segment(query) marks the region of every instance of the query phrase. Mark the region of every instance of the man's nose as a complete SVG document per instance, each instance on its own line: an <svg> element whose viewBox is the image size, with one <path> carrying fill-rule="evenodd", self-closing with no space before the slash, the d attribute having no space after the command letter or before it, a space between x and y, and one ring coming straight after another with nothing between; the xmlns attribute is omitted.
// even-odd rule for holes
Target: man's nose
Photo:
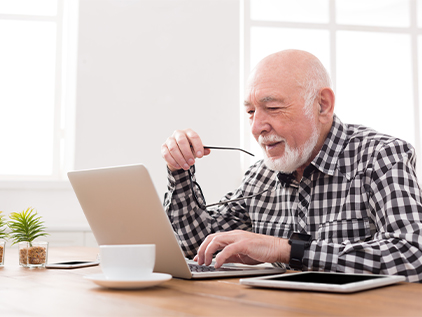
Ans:
<svg viewBox="0 0 422 317"><path fill-rule="evenodd" d="M254 136L258 136L264 133L264 134L270 132L271 128L271 125L269 124L267 116L262 111L258 111L256 110L254 114L253 118L250 123L251 127L251 131Z"/></svg>

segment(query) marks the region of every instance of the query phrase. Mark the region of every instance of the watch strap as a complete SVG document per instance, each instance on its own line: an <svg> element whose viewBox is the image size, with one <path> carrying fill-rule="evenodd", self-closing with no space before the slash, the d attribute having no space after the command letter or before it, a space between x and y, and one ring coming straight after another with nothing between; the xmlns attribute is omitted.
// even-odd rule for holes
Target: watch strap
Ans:
<svg viewBox="0 0 422 317"><path fill-rule="evenodd" d="M289 242L291 245L291 249L289 266L293 269L298 270L302 270L303 268L303 262L302 264L305 248L305 244L303 241L295 240L290 240Z"/></svg>
<svg viewBox="0 0 422 317"><path fill-rule="evenodd" d="M309 247L312 239L311 235L304 233L296 232L292 232L289 239L289 243L291 246L290 259L289 264L290 268L297 270L303 270L303 259L305 250Z"/></svg>

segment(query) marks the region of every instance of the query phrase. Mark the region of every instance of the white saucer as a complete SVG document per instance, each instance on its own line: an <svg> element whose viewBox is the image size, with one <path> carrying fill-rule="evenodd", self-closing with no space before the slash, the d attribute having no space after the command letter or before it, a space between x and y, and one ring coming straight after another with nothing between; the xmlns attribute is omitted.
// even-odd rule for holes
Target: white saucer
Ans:
<svg viewBox="0 0 422 317"><path fill-rule="evenodd" d="M85 278L92 281L96 284L103 287L117 289L139 289L146 288L158 285L162 283L171 279L172 277L171 275L162 273L153 273L149 275L141 280L114 280L106 279L105 275L101 273L99 274L94 274L83 276Z"/></svg>

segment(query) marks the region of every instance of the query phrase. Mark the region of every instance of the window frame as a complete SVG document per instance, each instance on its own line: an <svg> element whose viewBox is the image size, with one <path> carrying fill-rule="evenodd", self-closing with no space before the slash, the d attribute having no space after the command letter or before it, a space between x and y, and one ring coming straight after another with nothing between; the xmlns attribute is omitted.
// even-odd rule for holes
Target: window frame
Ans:
<svg viewBox="0 0 422 317"><path fill-rule="evenodd" d="M53 160L52 173L49 175L26 175L0 174L1 182L5 185L10 181L17 182L15 181L24 182L29 181L33 183L39 181L62 181L67 179L65 172L73 168L74 154L74 136L76 92L76 74L77 52L77 20L78 16L79 0L57 0L57 13L53 16L34 15L22 14L0 14L0 20L54 22L56 25L56 38L55 53L56 57L55 72L54 103L54 110L53 153Z"/></svg>
<svg viewBox="0 0 422 317"><path fill-rule="evenodd" d="M409 0L409 5L410 25L407 27L392 27L340 24L336 22L336 0L328 0L329 19L328 23L283 22L281 21L260 21L251 19L251 0L243 0L241 12L243 35L242 39L243 45L241 56L242 69L240 86L242 90L241 99L243 101L244 95L244 91L250 71L251 55L250 51L251 45L251 28L256 27L287 28L300 29L316 29L328 31L330 39L330 71L334 91L336 91L337 77L337 64L336 35L338 31L352 31L382 33L389 33L406 34L411 37L411 49L412 77L414 124L415 149L418 160L417 167L418 176L422 177L422 167L420 163L422 150L421 147L421 130L419 126L422 120L421 119L419 89L419 80L418 39L422 34L422 27L418 28L417 20L418 16L417 7L422 5L422 0ZM243 104L241 106L241 143L244 148L250 150L250 144L252 139L247 118L244 113ZM250 158L242 158L242 166L244 170L253 162ZM422 36L420 40L422 46Z"/></svg>

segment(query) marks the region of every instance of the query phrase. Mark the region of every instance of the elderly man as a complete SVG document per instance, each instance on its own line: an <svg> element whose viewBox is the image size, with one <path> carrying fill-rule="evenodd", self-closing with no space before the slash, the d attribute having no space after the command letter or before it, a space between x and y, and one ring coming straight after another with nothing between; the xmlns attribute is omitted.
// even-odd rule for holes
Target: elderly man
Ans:
<svg viewBox="0 0 422 317"><path fill-rule="evenodd" d="M205 149L199 136L192 130L177 131L162 145L162 155L168 166L169 189L165 198L165 206L182 248L187 256L194 257L199 264L210 265L215 252L220 251L215 258L216 268L227 262L238 262L250 264L269 262L274 264L287 263L292 269L403 275L411 282L422 281L422 201L415 170L415 155L413 147L404 141L382 134L363 126L344 124L334 114L335 95L330 87L329 75L316 57L304 51L288 50L269 55L259 63L251 74L246 91L245 110L249 118L252 134L262 147L265 158L249 168L239 188L225 196L220 206L205 209L192 194L191 182L195 182L194 169L195 160L211 153Z"/></svg>

